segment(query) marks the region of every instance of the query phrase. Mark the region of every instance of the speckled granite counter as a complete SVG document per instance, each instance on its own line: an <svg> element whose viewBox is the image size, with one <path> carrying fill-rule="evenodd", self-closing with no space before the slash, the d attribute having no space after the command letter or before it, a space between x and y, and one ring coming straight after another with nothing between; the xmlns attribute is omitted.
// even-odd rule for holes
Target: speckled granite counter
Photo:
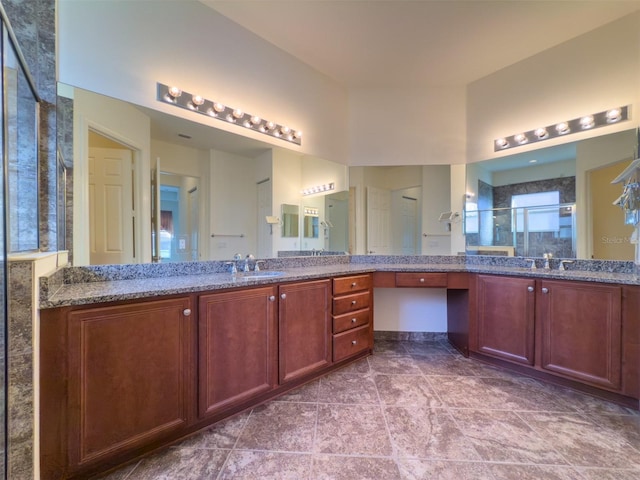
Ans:
<svg viewBox="0 0 640 480"><path fill-rule="evenodd" d="M274 259L266 259L264 267L271 271L276 270L283 273L279 276L264 278L255 278L227 273L229 267L223 262L197 262L173 264L133 265L118 265L83 267L67 267L59 270L50 276L41 278L40 308L49 308L117 301L164 295L181 294L322 278L334 276L384 271L413 272L464 272L519 276L524 277L640 285L640 277L637 266L630 262L611 262L578 260L566 271L558 271L556 259L552 264L553 270L536 269L532 270L526 266L531 263L520 257L413 256L326 256Z"/></svg>

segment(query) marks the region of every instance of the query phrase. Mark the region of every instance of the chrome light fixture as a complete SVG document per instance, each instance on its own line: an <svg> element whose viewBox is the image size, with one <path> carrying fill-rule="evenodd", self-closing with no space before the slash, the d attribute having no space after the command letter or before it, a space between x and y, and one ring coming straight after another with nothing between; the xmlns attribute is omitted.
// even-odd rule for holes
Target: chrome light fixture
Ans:
<svg viewBox="0 0 640 480"><path fill-rule="evenodd" d="M527 144L576 133L592 129L606 126L630 119L630 105L621 107L618 107L566 121L559 122L556 124L538 128L506 137L502 137L494 140L494 151L499 151Z"/></svg>
<svg viewBox="0 0 640 480"><path fill-rule="evenodd" d="M236 124L245 128L301 146L302 132L280 124L262 119L260 116L249 114L238 108L233 108L205 98L197 94L192 94L182 90L178 87L157 83L157 100L169 104L194 112Z"/></svg>
<svg viewBox="0 0 640 480"><path fill-rule="evenodd" d="M301 192L304 196L331 191L335 190L335 183L331 182L331 183L320 185L315 186L302 190Z"/></svg>

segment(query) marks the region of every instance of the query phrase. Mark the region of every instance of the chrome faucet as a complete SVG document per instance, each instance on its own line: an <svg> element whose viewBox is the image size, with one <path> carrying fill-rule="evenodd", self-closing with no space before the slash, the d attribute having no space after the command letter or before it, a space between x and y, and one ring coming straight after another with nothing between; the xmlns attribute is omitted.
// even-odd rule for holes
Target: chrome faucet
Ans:
<svg viewBox="0 0 640 480"><path fill-rule="evenodd" d="M229 262L225 262L225 265L229 265L231 266L230 271L230 273L235 275L236 274L238 273L237 267L235 262L231 262L231 261Z"/></svg>
<svg viewBox="0 0 640 480"><path fill-rule="evenodd" d="M550 268L550 259L552 258L552 254L550 253L545 253L544 255L543 253L544 263L544 267L542 267L546 270L549 270Z"/></svg>
<svg viewBox="0 0 640 480"><path fill-rule="evenodd" d="M536 270L537 268L535 259L531 258L528 258L524 260L530 262L531 262L530 269L532 270Z"/></svg>
<svg viewBox="0 0 640 480"><path fill-rule="evenodd" d="M250 264L249 262L255 258L252 254L247 254L247 255L244 261L243 270L245 272L249 272L250 270Z"/></svg>
<svg viewBox="0 0 640 480"><path fill-rule="evenodd" d="M563 271L567 270L565 266L565 264L575 263L574 262L573 260L560 260L558 270Z"/></svg>
<svg viewBox="0 0 640 480"><path fill-rule="evenodd" d="M254 271L257 272L259 272L261 270L259 264L263 264L266 263L265 260L257 260L255 263Z"/></svg>

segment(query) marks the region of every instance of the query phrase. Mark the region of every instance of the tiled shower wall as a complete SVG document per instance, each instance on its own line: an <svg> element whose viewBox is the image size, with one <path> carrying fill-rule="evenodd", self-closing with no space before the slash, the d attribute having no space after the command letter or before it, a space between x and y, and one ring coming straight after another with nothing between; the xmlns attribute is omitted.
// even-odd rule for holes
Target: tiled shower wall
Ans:
<svg viewBox="0 0 640 480"><path fill-rule="evenodd" d="M39 183L39 225L40 247L43 251L57 251L56 178L56 101L55 0L1 0L33 78L40 98ZM34 372L33 291L33 263L29 261L15 261L10 264L8 271L8 370L7 374L8 386L8 479L17 480L34 479L34 389L33 378Z"/></svg>

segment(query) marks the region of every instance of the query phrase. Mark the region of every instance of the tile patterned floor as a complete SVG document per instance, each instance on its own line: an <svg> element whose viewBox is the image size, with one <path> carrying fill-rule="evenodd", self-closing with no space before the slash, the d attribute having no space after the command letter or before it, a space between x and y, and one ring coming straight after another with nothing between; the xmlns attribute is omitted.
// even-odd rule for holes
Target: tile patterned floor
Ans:
<svg viewBox="0 0 640 480"><path fill-rule="evenodd" d="M550 385L463 357L443 342L406 342L377 340L374 355L317 380L269 403L225 421L179 444L108 475L103 480L279 479L308 480L478 479L497 480L555 479L562 480L640 480L640 413L564 388Z"/></svg>

